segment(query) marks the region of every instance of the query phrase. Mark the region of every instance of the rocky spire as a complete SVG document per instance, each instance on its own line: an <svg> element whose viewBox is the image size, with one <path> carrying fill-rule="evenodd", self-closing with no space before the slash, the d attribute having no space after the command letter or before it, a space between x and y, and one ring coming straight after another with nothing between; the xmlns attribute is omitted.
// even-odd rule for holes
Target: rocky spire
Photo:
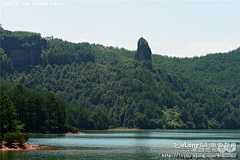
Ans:
<svg viewBox="0 0 240 160"><path fill-rule="evenodd" d="M142 37L138 40L138 47L135 57L135 59L140 61L145 60L150 60L151 62L151 57L152 53L147 41Z"/></svg>

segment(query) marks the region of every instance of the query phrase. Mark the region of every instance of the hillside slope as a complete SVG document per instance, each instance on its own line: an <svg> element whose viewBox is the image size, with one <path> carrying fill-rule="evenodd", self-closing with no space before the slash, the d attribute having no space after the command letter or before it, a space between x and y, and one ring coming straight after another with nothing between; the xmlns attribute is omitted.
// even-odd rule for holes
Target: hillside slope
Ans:
<svg viewBox="0 0 240 160"><path fill-rule="evenodd" d="M134 58L135 52L123 49L111 47L106 47L97 44L81 43L76 44L51 37L42 40L47 42L46 46L42 44L41 54L36 58L37 62L30 65L23 70L18 70L7 50L4 50L5 46L1 46L1 69L7 74L2 74L4 85L14 82L22 84L27 87L39 91L52 92L63 99L68 106L67 119L67 123L79 128L90 129L103 129L111 127L119 127L124 126L128 127L151 128L240 128L239 83L235 78L238 78L237 72L239 71L239 49L226 54L216 54L199 58L189 58L183 59L163 57L164 56L153 55L152 61L139 61ZM18 32L17 36L21 37L29 43L33 39L27 35L36 33ZM0 35L3 43L8 36L15 36L15 33L10 31L6 34ZM27 46L21 45L21 51ZM224 78L226 74L229 78Z"/></svg>

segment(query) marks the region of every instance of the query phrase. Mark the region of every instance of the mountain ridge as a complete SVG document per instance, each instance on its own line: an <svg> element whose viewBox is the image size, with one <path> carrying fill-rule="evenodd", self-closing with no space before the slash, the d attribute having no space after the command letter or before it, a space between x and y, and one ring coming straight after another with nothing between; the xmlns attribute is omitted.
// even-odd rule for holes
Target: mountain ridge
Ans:
<svg viewBox="0 0 240 160"><path fill-rule="evenodd" d="M222 55L209 56L197 58L171 58L159 55L152 55L152 62L138 61L134 59L135 52L121 48L107 47L100 45L85 43L74 43L52 38L46 38L47 46L42 48L40 56L37 64L29 65L25 71L17 71L11 63L5 53L3 48L1 52L1 62L1 70L4 69L6 74L2 76L7 85L7 81L19 83L26 87L34 89L35 91L52 92L65 101L67 109L67 123L75 127L87 129L99 129L119 127L164 128L240 128L240 102L240 92L237 71L240 70L237 66L239 63L239 48L223 56L233 56L229 59L223 58L225 61L224 65L220 65ZM22 33L23 39L27 37L23 31Z"/></svg>

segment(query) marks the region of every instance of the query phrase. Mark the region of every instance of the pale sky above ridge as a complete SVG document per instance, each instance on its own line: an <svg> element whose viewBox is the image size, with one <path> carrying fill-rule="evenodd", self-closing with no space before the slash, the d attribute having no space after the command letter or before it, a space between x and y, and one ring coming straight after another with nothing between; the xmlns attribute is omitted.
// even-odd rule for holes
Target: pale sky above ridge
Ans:
<svg viewBox="0 0 240 160"><path fill-rule="evenodd" d="M183 57L189 57L205 55L209 53L224 52L235 49L240 46L240 1L211 1L207 0L203 1L198 0L192 1L165 1L161 0L149 1L126 0L90 1L70 1L65 0L61 1L44 0L36 1L10 1L15 3L8 4L7 1L1 0L0 17L0 22L5 29L12 30L19 30L39 32L44 36L52 36L73 42L81 42L98 43L107 46L114 46L121 47L132 50L136 50L138 38L143 37L148 41L153 53L163 55Z"/></svg>

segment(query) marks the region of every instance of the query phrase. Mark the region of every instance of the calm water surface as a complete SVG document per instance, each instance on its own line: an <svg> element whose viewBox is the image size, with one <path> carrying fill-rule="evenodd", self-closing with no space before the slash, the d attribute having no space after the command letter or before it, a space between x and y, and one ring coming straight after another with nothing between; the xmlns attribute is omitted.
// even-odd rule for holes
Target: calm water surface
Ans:
<svg viewBox="0 0 240 160"><path fill-rule="evenodd" d="M29 143L31 143L49 146L54 146L58 148L50 150L15 151L10 151L0 152L0 159L5 160L25 160L29 159L34 160L51 160L64 159L68 160L87 159L111 159L115 160L134 159L178 159L173 157L177 155L208 154L216 154L220 152L213 153L209 153L198 150L193 153L193 148L188 148L184 147L178 148L174 145L189 144L196 144L207 143L207 144L224 142L235 143L237 144L237 149L235 152L240 158L240 130L143 130L139 131L83 131L88 134L76 135L46 134L44 135L30 135ZM166 158L166 156L172 156L172 158Z"/></svg>

